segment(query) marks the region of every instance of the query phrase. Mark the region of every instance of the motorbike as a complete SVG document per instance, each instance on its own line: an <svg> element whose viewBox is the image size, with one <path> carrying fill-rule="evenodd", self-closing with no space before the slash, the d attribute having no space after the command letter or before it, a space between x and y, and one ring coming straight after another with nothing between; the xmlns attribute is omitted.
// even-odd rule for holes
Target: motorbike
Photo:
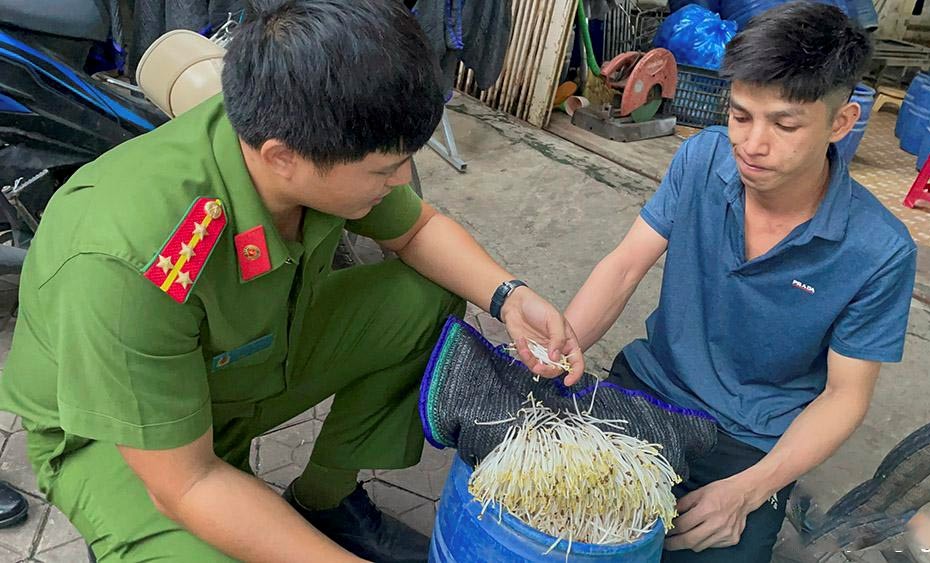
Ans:
<svg viewBox="0 0 930 563"><path fill-rule="evenodd" d="M130 84L102 74L92 76L85 71L93 48L106 42L109 32L109 15L105 6L93 0L68 0L58 3L55 10L43 9L41 3L3 0L0 4L0 184L3 196L0 200L0 264L3 270L16 270L41 219L42 212L55 190L79 167L126 140L150 131L167 120L166 116L145 99L139 90Z"/></svg>

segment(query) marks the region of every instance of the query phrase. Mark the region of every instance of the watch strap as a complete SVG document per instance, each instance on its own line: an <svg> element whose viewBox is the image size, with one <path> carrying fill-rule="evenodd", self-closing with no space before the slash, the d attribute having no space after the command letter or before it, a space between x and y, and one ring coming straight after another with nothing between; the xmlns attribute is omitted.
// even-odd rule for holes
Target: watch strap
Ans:
<svg viewBox="0 0 930 563"><path fill-rule="evenodd" d="M499 321L503 321L500 316L503 305L509 295L518 287L527 286L527 284L521 280L515 280L505 281L497 288L492 297L489 311L492 316Z"/></svg>

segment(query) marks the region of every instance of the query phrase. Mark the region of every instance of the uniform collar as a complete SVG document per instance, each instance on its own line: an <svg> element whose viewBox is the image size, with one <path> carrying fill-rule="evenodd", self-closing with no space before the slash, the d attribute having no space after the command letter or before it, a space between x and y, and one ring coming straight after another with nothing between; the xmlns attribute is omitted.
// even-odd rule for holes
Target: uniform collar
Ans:
<svg viewBox="0 0 930 563"><path fill-rule="evenodd" d="M259 226L263 226L271 266L270 271L274 271L289 259L296 261L296 257L291 257L287 246L275 226L271 216L261 199L252 181L244 160L238 138L223 109L220 96L218 96L219 114L212 135L212 141L214 158L228 195L228 201L223 203L227 207L233 234L238 234Z"/></svg>
<svg viewBox="0 0 930 563"><path fill-rule="evenodd" d="M835 146L830 144L827 155L830 165L830 177L827 190L814 216L810 221L808 226L800 236L796 244L803 244L815 237L838 242L844 238L848 221L852 194L852 183L846 163L839 156ZM724 194L729 204L742 206L743 186L732 151L727 151L727 157L716 167L716 174L724 183Z"/></svg>

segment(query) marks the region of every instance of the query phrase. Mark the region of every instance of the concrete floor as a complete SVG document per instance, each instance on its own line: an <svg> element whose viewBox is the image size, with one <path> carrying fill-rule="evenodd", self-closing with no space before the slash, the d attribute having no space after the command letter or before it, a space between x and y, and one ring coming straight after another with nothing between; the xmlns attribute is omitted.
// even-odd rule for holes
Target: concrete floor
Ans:
<svg viewBox="0 0 930 563"><path fill-rule="evenodd" d="M526 127L472 102L462 101L451 114L459 149L469 168L466 174L456 172L429 149L416 156L427 199L439 209L460 221L501 263L543 295L564 308L600 258L614 248L656 187L656 181L621 167L546 132ZM872 473L884 455L898 440L930 419L928 366L930 334L930 308L913 300L904 362L885 367L867 421L835 456L802 480L824 508ZM0 561L83 561L83 542L64 517L37 494L34 479L24 456L24 434L15 416L0 413L0 476L28 494L33 507L27 523L0 533ZM363 474L376 504L424 532L429 532L452 452L426 447L421 465L407 470ZM253 466L257 474L279 490L300 472L328 409L325 403L256 441L253 451ZM606 367L623 344L644 334L644 320L657 303L662 272L660 264L646 276L615 327L587 355L590 371ZM497 342L507 338L500 325L473 307L466 318ZM8 347L11 322L0 331L0 353ZM13 285L0 279L0 297L10 298Z"/></svg>

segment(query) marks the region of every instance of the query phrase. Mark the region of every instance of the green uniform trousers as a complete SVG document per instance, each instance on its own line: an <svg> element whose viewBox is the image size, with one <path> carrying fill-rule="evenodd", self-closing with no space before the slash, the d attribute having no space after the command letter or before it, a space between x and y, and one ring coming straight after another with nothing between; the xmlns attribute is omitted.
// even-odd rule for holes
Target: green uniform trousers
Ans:
<svg viewBox="0 0 930 563"><path fill-rule="evenodd" d="M287 389L283 394L246 406L239 412L214 412L215 452L236 467L248 471L251 440L335 394L332 408L315 443L311 460L322 466L346 469L390 469L408 467L419 461L424 441L417 406L420 380L444 321L449 314L464 315L464 302L426 279L397 260L338 271L328 277L305 320L303 343L288 352L295 368L291 369ZM101 561L150 561L207 562L232 560L157 511L140 480L125 463L114 444L95 442L66 456L46 496L72 521Z"/></svg>

